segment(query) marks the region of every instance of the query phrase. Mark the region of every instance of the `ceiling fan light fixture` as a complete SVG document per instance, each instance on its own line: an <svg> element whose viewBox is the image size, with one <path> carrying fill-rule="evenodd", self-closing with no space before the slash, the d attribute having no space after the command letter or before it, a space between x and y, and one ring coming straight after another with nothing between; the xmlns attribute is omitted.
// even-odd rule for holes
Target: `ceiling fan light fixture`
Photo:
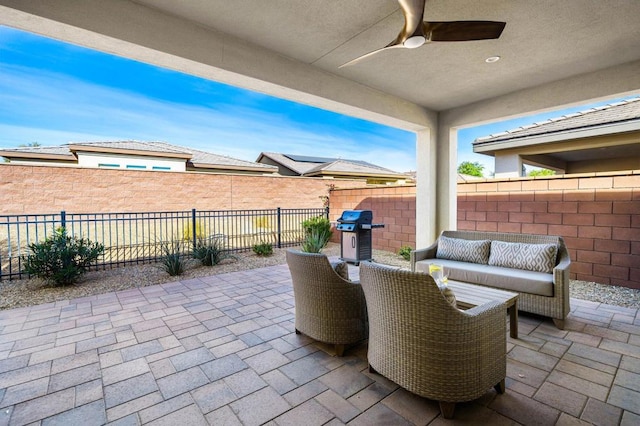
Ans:
<svg viewBox="0 0 640 426"><path fill-rule="evenodd" d="M403 46L407 48L412 49L420 47L425 44L426 40L425 36L420 35L417 35L410 37L406 40L403 42Z"/></svg>
<svg viewBox="0 0 640 426"><path fill-rule="evenodd" d="M397 0L404 17L404 25L395 39L385 46L360 56L338 67L340 68L353 65L389 49L402 48L415 49L432 42L455 42L498 39L506 26L506 22L490 21L425 21L425 0ZM487 63L494 62L500 57L488 58Z"/></svg>

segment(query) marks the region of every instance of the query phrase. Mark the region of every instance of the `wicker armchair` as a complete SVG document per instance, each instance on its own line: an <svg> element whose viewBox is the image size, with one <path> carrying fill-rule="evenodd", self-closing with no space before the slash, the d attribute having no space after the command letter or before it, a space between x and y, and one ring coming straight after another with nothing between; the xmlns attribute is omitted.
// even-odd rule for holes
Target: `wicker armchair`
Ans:
<svg viewBox="0 0 640 426"><path fill-rule="evenodd" d="M360 280L366 298L370 330L368 348L368 359L370 371L381 374L411 392L427 398L439 401L441 412L444 418L453 418L455 403L473 400L483 395L489 388L494 387L498 393L504 393L506 372L506 341L505 324L506 306L499 302L492 302L464 311L460 311L447 302L432 278L428 274L412 272L364 261L360 266Z"/></svg>
<svg viewBox="0 0 640 426"><path fill-rule="evenodd" d="M292 277L295 302L295 323L296 333L302 333L316 340L335 345L337 355L342 356L346 345L356 343L367 338L368 332L366 305L361 286L358 282L344 279L336 272L325 254L307 253L295 250L288 250L286 254L287 263Z"/></svg>

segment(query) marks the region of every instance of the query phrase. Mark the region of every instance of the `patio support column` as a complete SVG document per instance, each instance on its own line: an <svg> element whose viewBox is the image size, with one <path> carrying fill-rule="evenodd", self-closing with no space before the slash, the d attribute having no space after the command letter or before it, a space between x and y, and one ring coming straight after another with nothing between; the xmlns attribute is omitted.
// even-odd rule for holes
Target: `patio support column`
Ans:
<svg viewBox="0 0 640 426"><path fill-rule="evenodd" d="M416 155L417 165L416 188L416 248L423 248L428 246L434 242L437 235L436 201L437 181L437 167L436 132L428 128L416 131Z"/></svg>
<svg viewBox="0 0 640 426"><path fill-rule="evenodd" d="M437 150L436 205L436 238L442 230L453 230L457 229L457 128L444 125L440 122L438 127Z"/></svg>
<svg viewBox="0 0 640 426"><path fill-rule="evenodd" d="M518 177L522 176L523 163L522 159L518 153L511 153L507 154L495 154L495 178L501 178Z"/></svg>

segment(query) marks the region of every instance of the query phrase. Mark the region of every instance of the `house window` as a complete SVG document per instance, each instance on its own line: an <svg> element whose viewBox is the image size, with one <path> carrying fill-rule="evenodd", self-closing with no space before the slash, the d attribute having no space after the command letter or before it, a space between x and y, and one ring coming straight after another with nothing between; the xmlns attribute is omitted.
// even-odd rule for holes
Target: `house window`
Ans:
<svg viewBox="0 0 640 426"><path fill-rule="evenodd" d="M107 163L100 163L99 162L98 167L115 168L119 168L120 166L119 164Z"/></svg>
<svg viewBox="0 0 640 426"><path fill-rule="evenodd" d="M170 167L162 166L154 166L153 165L152 170L159 170L168 171L172 169Z"/></svg>
<svg viewBox="0 0 640 426"><path fill-rule="evenodd" d="M146 169L146 166L140 165L127 165L126 168L129 169Z"/></svg>

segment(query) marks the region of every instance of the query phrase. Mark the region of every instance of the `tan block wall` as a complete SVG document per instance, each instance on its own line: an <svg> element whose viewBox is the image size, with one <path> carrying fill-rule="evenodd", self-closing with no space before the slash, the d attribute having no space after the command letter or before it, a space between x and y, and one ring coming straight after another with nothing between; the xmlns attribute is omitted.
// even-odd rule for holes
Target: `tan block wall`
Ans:
<svg viewBox="0 0 640 426"><path fill-rule="evenodd" d="M572 258L571 278L640 289L640 171L612 173L599 173L531 178L516 178L505 180L484 180L458 184L458 229L485 231L560 235L564 237ZM400 188L350 189L331 191L331 219L336 220L344 209L368 209L373 211L374 221L387 224L383 231L375 230L373 234L373 248L394 251L405 244L415 247L415 186Z"/></svg>
<svg viewBox="0 0 640 426"><path fill-rule="evenodd" d="M343 210L364 209L373 211L374 223L385 223L385 228L372 230L373 248L395 252L404 245L415 247L415 186L362 187L362 182L292 177L255 176L68 168L0 164L0 215L56 213L63 210L71 213L173 211L195 209L202 210L224 210L274 208L322 208L321 196L328 194L329 184L337 185L331 192L330 219L335 222ZM538 178L520 178L503 181L491 180L458 184L458 229L562 235L565 239L573 260L570 278L640 288L640 171L621 173L601 173ZM333 241L339 241L339 233L335 232Z"/></svg>
<svg viewBox="0 0 640 426"><path fill-rule="evenodd" d="M329 194L329 184L345 187L361 186L361 181L333 180L311 178L233 175L201 173L177 173L167 172L70 168L0 164L0 215L57 213L63 210L74 213L171 211L189 210L193 208L200 210L222 210L284 208L319 208L324 206L320 196Z"/></svg>

